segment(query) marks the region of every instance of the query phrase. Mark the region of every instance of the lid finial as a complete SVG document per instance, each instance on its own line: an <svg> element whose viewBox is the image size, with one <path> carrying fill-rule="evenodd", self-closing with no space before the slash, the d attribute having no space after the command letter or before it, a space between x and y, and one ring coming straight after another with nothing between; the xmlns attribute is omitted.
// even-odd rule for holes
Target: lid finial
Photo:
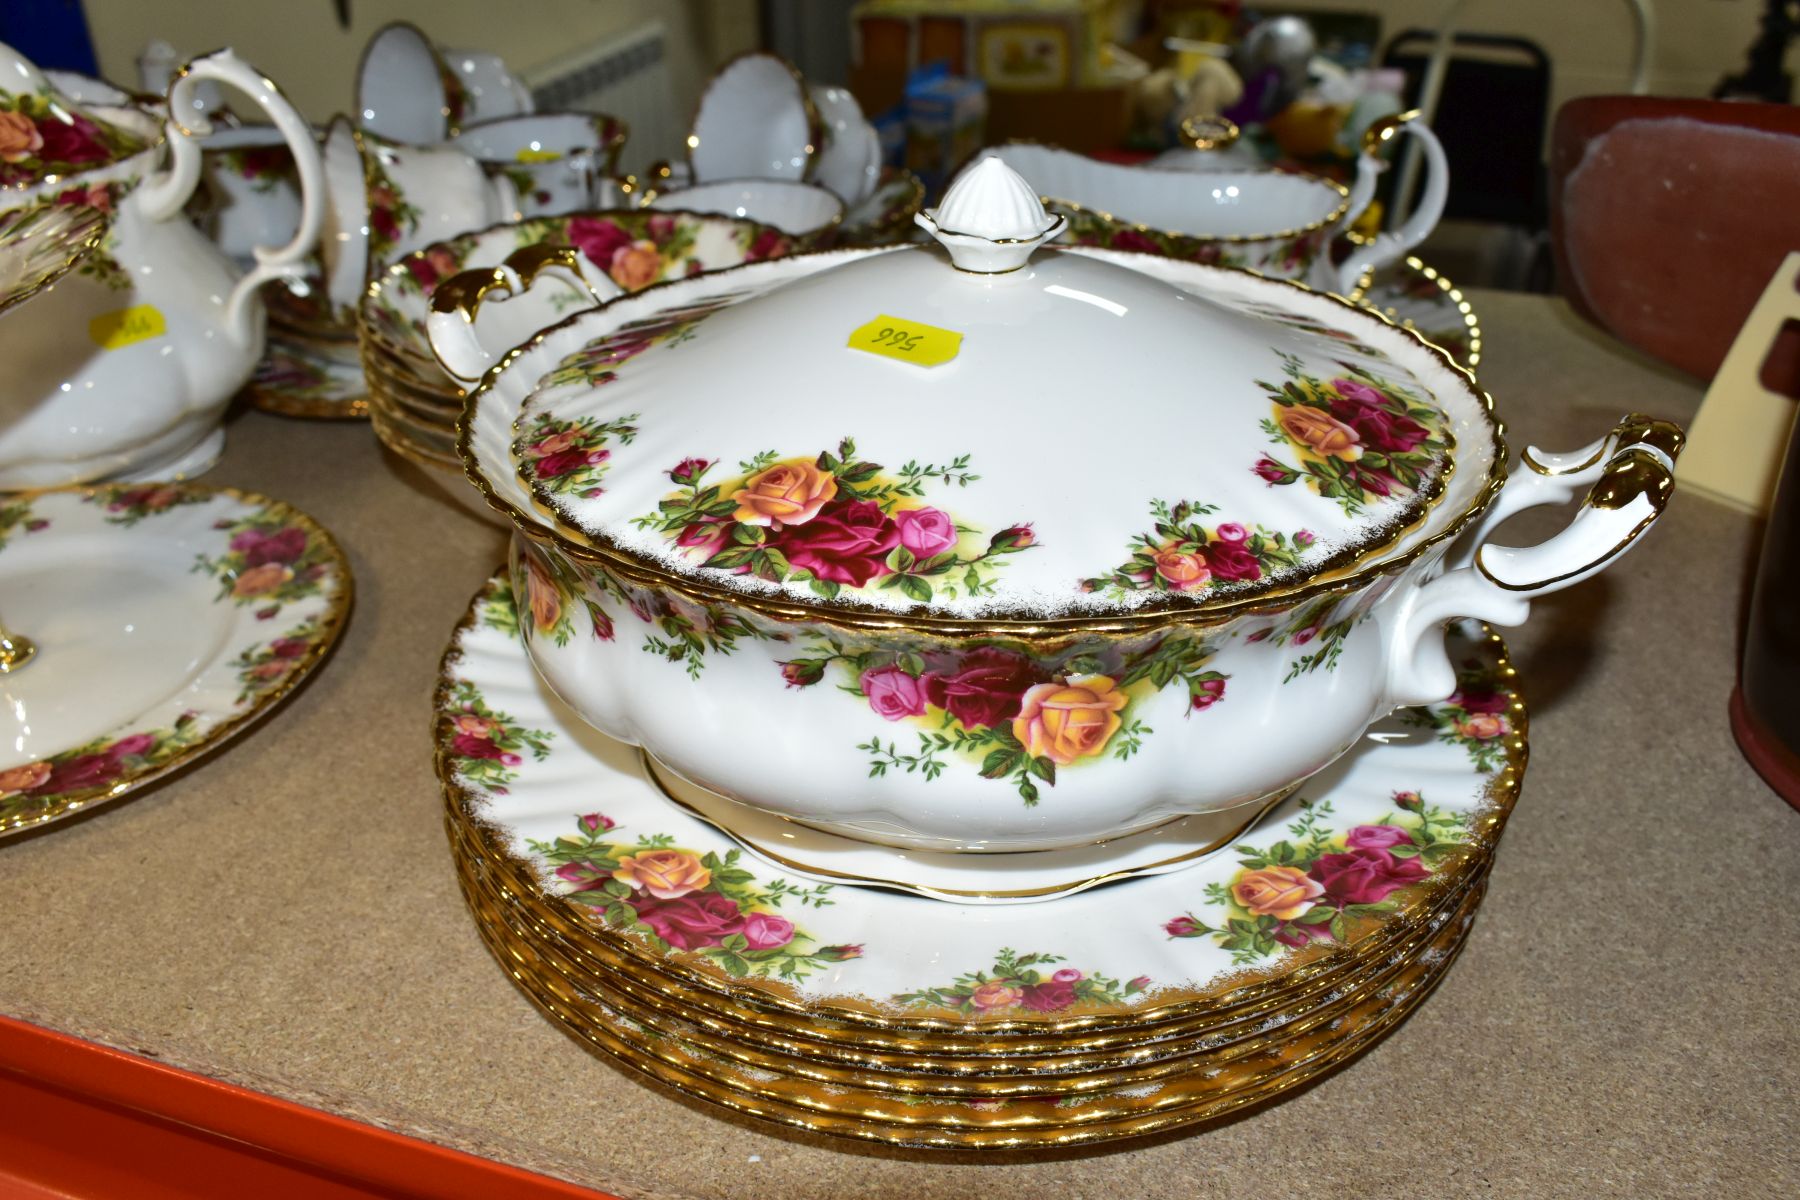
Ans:
<svg viewBox="0 0 1800 1200"><path fill-rule="evenodd" d="M1037 246L1061 234L1067 218L1049 216L1031 185L997 156L978 159L954 180L938 207L917 215L914 220L948 250L954 265L961 270L983 274L1005 273L1023 267Z"/></svg>

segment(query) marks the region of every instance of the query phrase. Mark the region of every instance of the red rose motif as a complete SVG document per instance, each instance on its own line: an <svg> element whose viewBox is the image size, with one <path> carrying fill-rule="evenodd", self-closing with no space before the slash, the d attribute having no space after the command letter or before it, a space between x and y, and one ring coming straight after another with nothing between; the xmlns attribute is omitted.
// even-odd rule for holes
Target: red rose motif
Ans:
<svg viewBox="0 0 1800 1200"><path fill-rule="evenodd" d="M691 551L702 561L717 553L726 543L730 528L727 522L708 520L687 525L676 539L677 546Z"/></svg>
<svg viewBox="0 0 1800 1200"><path fill-rule="evenodd" d="M390 243L397 240L401 231L393 210L382 207L375 207L370 210L370 223L373 230L386 242Z"/></svg>
<svg viewBox="0 0 1800 1200"><path fill-rule="evenodd" d="M1283 945L1298 949L1314 941L1332 941L1328 921L1314 924L1306 924L1294 921L1282 922L1274 935L1274 940Z"/></svg>
<svg viewBox="0 0 1800 1200"><path fill-rule="evenodd" d="M1156 254L1162 254L1162 248L1155 239L1144 233L1133 229L1122 229L1113 233L1108 244L1111 249Z"/></svg>
<svg viewBox="0 0 1800 1200"><path fill-rule="evenodd" d="M570 219L566 232L570 243L592 262L604 269L608 269L617 251L633 242L632 236L612 220L587 217Z"/></svg>
<svg viewBox="0 0 1800 1200"><path fill-rule="evenodd" d="M667 242L674 232L676 225L675 219L665 214L659 214L649 217L646 228L648 238L659 246Z"/></svg>
<svg viewBox="0 0 1800 1200"><path fill-rule="evenodd" d="M505 765L517 765L522 761L519 755L505 751L488 738L464 732L457 734L452 741L453 748L458 755L466 758L490 760L500 762Z"/></svg>
<svg viewBox="0 0 1800 1200"><path fill-rule="evenodd" d="M1227 681L1223 679L1210 679L1201 681L1191 696L1191 710L1203 710L1212 706L1224 697Z"/></svg>
<svg viewBox="0 0 1800 1200"><path fill-rule="evenodd" d="M1418 858L1396 859L1385 850L1353 849L1348 851L1321 856L1307 873L1325 888L1325 898L1337 905L1378 903L1398 888L1425 878L1428 872Z"/></svg>
<svg viewBox="0 0 1800 1200"><path fill-rule="evenodd" d="M1019 1003L1022 1007L1036 1011L1047 1012L1057 1011L1068 1007L1076 1001L1076 994L1072 982L1058 978L1053 978L1048 981L1024 987Z"/></svg>
<svg viewBox="0 0 1800 1200"><path fill-rule="evenodd" d="M786 945L793 939L794 927L789 919L764 913L753 913L746 918L742 932L751 950L771 949Z"/></svg>
<svg viewBox="0 0 1800 1200"><path fill-rule="evenodd" d="M601 889L608 880L612 878L611 872L601 870L585 862L572 862L557 867L554 873L559 879L570 885L570 891L577 892Z"/></svg>
<svg viewBox="0 0 1800 1200"><path fill-rule="evenodd" d="M1380 392L1353 380L1335 379L1330 384L1340 397L1330 403L1331 415L1356 430L1363 444L1388 453L1408 452L1414 449L1430 435L1426 428L1406 415L1392 412L1385 405L1387 400Z"/></svg>
<svg viewBox="0 0 1800 1200"><path fill-rule="evenodd" d="M584 467L606 461L610 456L610 451L603 449L591 451L580 449L570 449L543 456L535 461L534 469L539 478L547 479L560 477L574 472Z"/></svg>
<svg viewBox="0 0 1800 1200"><path fill-rule="evenodd" d="M765 229L757 235L745 253L744 262L754 262L787 256L791 248L786 236L774 229Z"/></svg>
<svg viewBox="0 0 1800 1200"><path fill-rule="evenodd" d="M56 794L103 785L111 782L122 771L122 764L109 752L79 756L52 768L50 775L42 784L32 790L37 794Z"/></svg>
<svg viewBox="0 0 1800 1200"><path fill-rule="evenodd" d="M872 578L891 573L884 560L900 541L897 525L871 500L841 501L826 506L810 521L800 525L788 525L769 540L769 545L781 551L793 566L810 571L820 579L860 587Z"/></svg>
<svg viewBox="0 0 1800 1200"><path fill-rule="evenodd" d="M1253 473L1270 484L1280 484L1289 483L1298 477L1296 472L1292 471L1270 458L1264 456L1252 468Z"/></svg>
<svg viewBox="0 0 1800 1200"><path fill-rule="evenodd" d="M730 935L744 931L745 919L735 902L719 893L710 891L694 891L666 901L646 896L634 902L639 921L649 926L661 938L677 949L690 950L719 945Z"/></svg>
<svg viewBox="0 0 1800 1200"><path fill-rule="evenodd" d="M954 672L930 673L923 678L928 702L944 709L967 729L987 728L1018 716L1025 691L1046 679L1028 658L1008 651L984 648L965 654Z"/></svg>
<svg viewBox="0 0 1800 1200"><path fill-rule="evenodd" d="M308 534L302 528L290 526L273 532L252 528L243 531L233 537L229 545L232 550L244 554L247 567L256 567L271 563L293 563L305 552Z"/></svg>
<svg viewBox="0 0 1800 1200"><path fill-rule="evenodd" d="M308 640L301 638L281 638L271 643L270 650L279 659L290 659L298 657L306 653L311 644Z"/></svg>
<svg viewBox="0 0 1800 1200"><path fill-rule="evenodd" d="M925 688L921 680L913 677L898 666L890 665L885 667L865 671L860 678L860 685L873 710L885 719L894 721L923 714L927 702Z"/></svg>
<svg viewBox="0 0 1800 1200"><path fill-rule="evenodd" d="M1262 570L1258 561L1243 542L1223 541L1212 541L1205 547L1205 556L1214 578L1223 581L1249 581L1261 578Z"/></svg>
<svg viewBox="0 0 1800 1200"><path fill-rule="evenodd" d="M1413 839L1409 832L1395 825L1362 825L1354 828L1346 835L1346 846L1352 850L1366 849L1385 851L1396 845L1413 845Z"/></svg>
<svg viewBox="0 0 1800 1200"><path fill-rule="evenodd" d="M46 163L82 164L106 161L112 155L101 138L98 127L86 118L72 114L69 120L65 121L50 117L38 123L38 132L44 142L38 154L39 159Z"/></svg>
<svg viewBox="0 0 1800 1200"><path fill-rule="evenodd" d="M580 815L578 821L582 827L592 834L610 830L616 826L616 822L606 815L597 812Z"/></svg>
<svg viewBox="0 0 1800 1200"><path fill-rule="evenodd" d="M1447 704L1461 708L1470 715L1483 714L1499 714L1505 711L1509 703L1509 698L1501 694L1489 691L1485 692L1466 692L1460 690L1449 698Z"/></svg>
<svg viewBox="0 0 1800 1200"><path fill-rule="evenodd" d="M152 735L141 733L123 738L115 742L108 748L107 753L116 761L126 758L145 754L154 746L155 740Z"/></svg>

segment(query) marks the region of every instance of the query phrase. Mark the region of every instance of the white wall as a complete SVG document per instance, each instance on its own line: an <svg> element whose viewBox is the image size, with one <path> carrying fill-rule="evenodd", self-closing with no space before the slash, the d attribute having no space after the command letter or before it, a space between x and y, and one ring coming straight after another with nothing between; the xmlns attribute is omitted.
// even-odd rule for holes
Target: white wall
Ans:
<svg viewBox="0 0 1800 1200"><path fill-rule="evenodd" d="M686 115L702 83L719 61L755 43L755 6L747 0L351 0L352 27L340 30L331 0L85 0L84 4L103 75L123 85L136 85L135 56L147 41L160 37L190 55L229 45L279 83L290 98L310 118L320 122L353 105L354 80L361 49L375 30L392 20L410 20L441 45L495 52L517 70L525 70L654 19L666 25L676 101Z"/></svg>

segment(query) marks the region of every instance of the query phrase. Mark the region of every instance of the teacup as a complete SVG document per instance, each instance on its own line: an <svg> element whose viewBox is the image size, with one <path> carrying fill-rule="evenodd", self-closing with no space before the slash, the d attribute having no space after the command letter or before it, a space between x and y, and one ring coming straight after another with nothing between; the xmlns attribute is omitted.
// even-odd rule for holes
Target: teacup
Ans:
<svg viewBox="0 0 1800 1200"><path fill-rule="evenodd" d="M611 175L627 135L624 123L605 114L561 113L520 115L469 126L450 140L450 144L475 158L490 176L504 176L518 192L516 219L590 207L596 203L596 180Z"/></svg>
<svg viewBox="0 0 1800 1200"><path fill-rule="evenodd" d="M356 90L357 123L363 130L396 142L423 144L438 143L457 130L463 117L464 95L461 82L425 34L409 23L393 22L379 30L365 47L358 71Z"/></svg>
<svg viewBox="0 0 1800 1200"><path fill-rule="evenodd" d="M505 219L518 208L514 186L504 177L489 179L475 159L452 145L402 145L356 129L342 116L334 120L324 141L323 156L329 207L321 248L325 282L335 324L348 327L370 272L413 250L468 229L481 228Z"/></svg>
<svg viewBox="0 0 1800 1200"><path fill-rule="evenodd" d="M508 70L500 56L486 52L444 48L441 54L460 81L464 99L463 119L471 124L535 112L535 104L529 90Z"/></svg>
<svg viewBox="0 0 1800 1200"><path fill-rule="evenodd" d="M820 116L825 135L815 168L813 181L833 191L848 205L854 205L867 198L875 189L881 169L881 148L878 134L864 118L862 110L852 93L843 88L814 84L809 89L809 94Z"/></svg>
<svg viewBox="0 0 1800 1200"><path fill-rule="evenodd" d="M744 179L701 184L668 192L646 192L644 207L667 211L674 210L730 216L770 225L794 237L806 237L810 243L820 240L816 237L833 229L842 219L846 207L836 194L821 186L776 180Z"/></svg>
<svg viewBox="0 0 1800 1200"><path fill-rule="evenodd" d="M785 60L774 55L758 52L741 55L715 73L701 99L687 144L687 158L695 182L761 178L799 181L811 178L824 136L818 113L799 73Z"/></svg>
<svg viewBox="0 0 1800 1200"><path fill-rule="evenodd" d="M298 176L291 151L278 130L268 125L247 125L215 132L202 141L202 161L208 201L195 215L200 226L227 256L241 263L250 261L257 245L279 244L291 238L298 227L301 205Z"/></svg>

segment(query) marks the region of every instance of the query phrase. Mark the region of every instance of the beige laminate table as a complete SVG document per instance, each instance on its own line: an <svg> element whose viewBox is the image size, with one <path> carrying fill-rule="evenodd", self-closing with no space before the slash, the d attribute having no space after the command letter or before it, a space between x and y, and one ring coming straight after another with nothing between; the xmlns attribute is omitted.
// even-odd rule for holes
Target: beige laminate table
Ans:
<svg viewBox="0 0 1800 1200"><path fill-rule="evenodd" d="M629 1196L824 1197L1446 1196L1792 1196L1800 1194L1800 1045L1793 999L1800 976L1800 818L1759 781L1735 750L1726 720L1743 598L1760 531L1747 519L1695 497L1678 497L1648 542L1602 578L1540 603L1529 626L1510 635L1533 714L1530 771L1470 944L1439 990L1399 1031L1343 1071L1273 1107L1219 1127L1121 1150L997 1162L874 1150L763 1128L684 1100L590 1055L537 1014L481 947L454 884L428 745L429 701L440 651L471 594L502 557L503 536L406 480L363 425L310 424L250 413L234 421L227 458L207 479L264 492L303 507L338 535L358 576L357 608L335 658L271 720L199 768L92 818L0 849L6 916L0 927L0 1011L307 1104ZM1481 370L1517 445L1574 448L1632 409L1687 420L1700 390L1592 333L1552 299L1476 293L1485 339ZM1522 518L1526 535L1553 527L1557 515Z"/></svg>

